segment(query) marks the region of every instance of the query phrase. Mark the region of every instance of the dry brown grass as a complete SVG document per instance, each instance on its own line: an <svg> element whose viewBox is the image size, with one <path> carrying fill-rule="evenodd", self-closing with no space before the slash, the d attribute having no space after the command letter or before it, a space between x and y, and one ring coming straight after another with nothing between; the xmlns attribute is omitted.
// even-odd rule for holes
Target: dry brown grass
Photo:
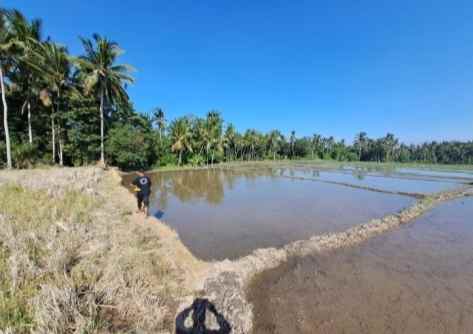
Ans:
<svg viewBox="0 0 473 334"><path fill-rule="evenodd" d="M88 214L92 207L92 199L72 190L59 198L50 197L44 190L29 191L17 185L2 185L0 189L0 229L2 273L2 289L0 305L0 328L14 328L16 333L26 332L34 327L34 310L30 301L36 294L40 285L52 280L55 275L62 272L67 272L74 262L81 242L75 236L86 230L91 221Z"/></svg>
<svg viewBox="0 0 473 334"><path fill-rule="evenodd" d="M96 168L60 169L7 172L0 173L0 333L170 333L173 328L173 320L179 297L189 293L184 284L182 267L168 257L168 243L153 223L139 224L129 221L134 203L112 174Z"/></svg>

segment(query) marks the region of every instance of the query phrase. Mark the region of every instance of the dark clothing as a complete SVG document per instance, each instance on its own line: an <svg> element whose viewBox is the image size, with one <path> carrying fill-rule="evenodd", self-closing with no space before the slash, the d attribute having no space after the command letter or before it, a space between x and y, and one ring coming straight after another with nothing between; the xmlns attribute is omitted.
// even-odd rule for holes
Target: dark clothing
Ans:
<svg viewBox="0 0 473 334"><path fill-rule="evenodd" d="M139 192L137 194L137 204L139 209L141 209L143 204L146 206L144 207L149 207L149 195L144 195Z"/></svg>
<svg viewBox="0 0 473 334"><path fill-rule="evenodd" d="M151 181L149 177L145 176L138 176L133 180L132 184L136 186L141 190L139 192L140 194L149 196L149 195L151 192Z"/></svg>
<svg viewBox="0 0 473 334"><path fill-rule="evenodd" d="M149 207L149 199L151 191L151 180L146 176L138 176L133 180L132 184L139 188L140 190L136 193L137 199L138 208L141 209L143 203L146 207Z"/></svg>

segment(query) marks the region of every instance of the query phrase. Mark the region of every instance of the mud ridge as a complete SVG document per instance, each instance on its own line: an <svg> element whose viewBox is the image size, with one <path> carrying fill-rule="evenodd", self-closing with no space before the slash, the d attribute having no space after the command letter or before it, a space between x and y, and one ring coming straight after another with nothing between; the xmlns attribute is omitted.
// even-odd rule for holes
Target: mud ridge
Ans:
<svg viewBox="0 0 473 334"><path fill-rule="evenodd" d="M386 175L380 175L369 171L361 170L362 174L372 177L397 179L418 181L437 182L441 181L443 182L464 185L472 185L473 183L471 178L454 176L447 176L437 175L439 176L418 175L410 173L390 173ZM345 170L335 166L304 165L296 164L270 163L265 166L254 168L245 167L245 170L261 171L261 168L267 168L271 169L280 168L299 168L307 170L313 170L340 173L346 175L352 175L358 170ZM227 166L223 169L237 169L243 166Z"/></svg>
<svg viewBox="0 0 473 334"><path fill-rule="evenodd" d="M427 197L428 195L421 193L412 192L392 191L374 187L359 185L354 184L349 182L342 182L326 180L316 178L301 176L275 175L278 177L287 179L302 180L306 180L310 181L343 186L358 189L382 193L389 194L413 197L414 198L421 199ZM369 176L374 177L385 177L399 179L412 180L419 181L438 182L433 178L409 177L399 176L390 176L374 175L370 174ZM318 170L323 171L327 171L331 172L335 171L347 175L352 175L344 171L338 170L334 168L317 168ZM461 181L464 183L458 183L459 187L467 185L473 185L473 182L467 183L466 179ZM261 171L261 169L253 169L247 168L244 170L249 171L247 170ZM281 168L289 168L289 166L282 165ZM444 182L457 183L452 181L447 181L441 180ZM308 168L303 166L296 166L294 167L304 168ZM266 168L274 168L269 166ZM235 168L229 168L232 169L237 169Z"/></svg>
<svg viewBox="0 0 473 334"><path fill-rule="evenodd" d="M324 180L306 177L286 176L282 176L280 177L291 179L305 180L310 181L338 185L358 189L388 194L399 195L413 197L418 199L422 199L428 196L421 193L416 193L396 191L391 191L373 187L359 185L343 182Z"/></svg>
<svg viewBox="0 0 473 334"><path fill-rule="evenodd" d="M203 291L200 293L210 299L225 316L232 326L234 334L251 333L253 324L253 307L246 298L246 289L252 278L257 274L276 267L294 256L303 256L315 253L321 253L340 248L353 246L361 243L375 236L393 229L412 221L443 202L462 197L473 196L473 187L465 187L459 189L438 193L418 199L415 204L396 214L388 215L380 219L374 219L367 223L353 227L343 232L315 236L307 240L293 242L280 249L273 248L259 249L247 256L234 261L227 260L215 263L203 283ZM182 304L180 309L188 305Z"/></svg>

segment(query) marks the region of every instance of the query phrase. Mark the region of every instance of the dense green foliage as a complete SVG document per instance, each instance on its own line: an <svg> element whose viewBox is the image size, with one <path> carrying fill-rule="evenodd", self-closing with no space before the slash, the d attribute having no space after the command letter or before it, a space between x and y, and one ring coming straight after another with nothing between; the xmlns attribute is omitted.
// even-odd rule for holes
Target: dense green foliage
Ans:
<svg viewBox="0 0 473 334"><path fill-rule="evenodd" d="M225 124L220 113L214 110L210 111L205 118L186 116L167 122L164 111L158 108L149 113L139 113L134 110L126 92L126 84L133 82L130 66L116 63L121 52L117 43L95 34L89 39L81 38L85 53L78 56L70 56L66 48L49 40L43 40L41 34L41 20L30 21L17 11L0 10L0 69L3 76L5 99L2 111L6 121L0 132L0 166L9 167L7 152L11 152L12 167L23 168L39 163L67 165L86 165L105 160L124 169L145 168L173 164L187 164L198 165L239 160L318 158L345 161L412 162L445 163L473 163L473 142L433 142L416 145L401 144L392 133L377 139L369 138L365 132L358 133L352 144L315 134L311 137L298 138L293 130L286 138L278 129L264 134L252 128L240 134L232 124Z"/></svg>

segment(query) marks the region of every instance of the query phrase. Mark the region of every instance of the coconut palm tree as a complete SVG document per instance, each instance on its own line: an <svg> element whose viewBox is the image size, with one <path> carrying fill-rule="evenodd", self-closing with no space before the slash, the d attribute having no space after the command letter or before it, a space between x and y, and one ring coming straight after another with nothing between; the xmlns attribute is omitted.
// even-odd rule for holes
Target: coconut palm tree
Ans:
<svg viewBox="0 0 473 334"><path fill-rule="evenodd" d="M101 36L98 34L94 34L91 39L80 38L85 50L85 55L74 59L84 77L85 91L93 94L99 102L100 124L100 136L101 140L100 153L100 162L105 165L104 142L104 110L106 102L110 106L117 104L124 104L128 103L128 97L124 85L135 82L131 75L132 67L125 64L116 64L117 59L123 52L117 43Z"/></svg>
<svg viewBox="0 0 473 334"><path fill-rule="evenodd" d="M354 146L357 151L359 160L362 160L363 153L364 153L367 147L368 140L366 132L361 132L355 135Z"/></svg>
<svg viewBox="0 0 473 334"><path fill-rule="evenodd" d="M60 116L63 96L64 92L69 88L70 82L70 63L66 48L49 41L42 43L37 43L37 47L34 51L34 55L33 60L29 62L30 66L41 76L44 86L40 93L40 98L45 106L51 106L51 128L52 140L53 162L56 162L56 131L58 136L59 152L59 159L60 165L63 165L63 142L62 129L59 119L56 125L56 118Z"/></svg>
<svg viewBox="0 0 473 334"><path fill-rule="evenodd" d="M177 119L176 119L171 123L170 128L171 141L172 143L171 150L174 152L178 152L178 165L180 166L182 163L182 156L185 151L192 152L192 147L191 143L192 139L192 134L191 123L188 117L182 117Z"/></svg>
<svg viewBox="0 0 473 334"><path fill-rule="evenodd" d="M256 150L259 140L259 133L254 129L247 129L243 137L243 141L247 157L247 160L250 160L255 159L256 155Z"/></svg>
<svg viewBox="0 0 473 334"><path fill-rule="evenodd" d="M5 70L11 60L11 50L13 45L12 40L11 27L9 23L9 16L10 12L0 8L0 84L3 108L3 120L5 136L6 147L7 163L7 168L12 169L11 148L8 121L8 107L6 97L6 86L4 78L5 74Z"/></svg>
<svg viewBox="0 0 473 334"><path fill-rule="evenodd" d="M207 165L209 162L213 164L215 156L215 152L222 152L223 148L223 142L222 133L223 121L221 117L219 112L215 111L210 111L205 119L199 118L195 120L193 125L195 137L195 142L200 150L200 154L205 153L206 161Z"/></svg>
<svg viewBox="0 0 473 334"><path fill-rule="evenodd" d="M237 158L237 159L244 160L245 149L245 145L246 141L245 140L244 135L241 134L237 132L235 136L235 154Z"/></svg>
<svg viewBox="0 0 473 334"><path fill-rule="evenodd" d="M293 131L291 131L290 139L289 140L290 144L291 160L294 156L294 151L296 138L294 129Z"/></svg>
<svg viewBox="0 0 473 334"><path fill-rule="evenodd" d="M311 142L311 154L313 160L314 158L315 152L318 151L321 143L321 136L318 134L313 134L313 136Z"/></svg>
<svg viewBox="0 0 473 334"><path fill-rule="evenodd" d="M158 107L154 109L153 114L153 119L155 123L158 128L159 132L159 137L161 142L162 137L162 133L165 128L166 121L164 111L160 108Z"/></svg>
<svg viewBox="0 0 473 334"><path fill-rule="evenodd" d="M215 151L221 152L223 149L222 131L223 121L219 112L214 110L212 110L207 114L207 118L205 123L208 136L208 146L211 153L211 164L213 164L215 156Z"/></svg>
<svg viewBox="0 0 473 334"><path fill-rule="evenodd" d="M237 133L235 128L233 124L232 125L231 123L227 125L223 139L223 143L225 150L225 155L227 160L232 160L236 158L237 137Z"/></svg>
<svg viewBox="0 0 473 334"><path fill-rule="evenodd" d="M282 141L283 141L283 137L282 133L278 130L273 130L268 134L267 141L267 145L269 149L270 152L272 152L273 158L274 161L276 158L277 151L280 149Z"/></svg>
<svg viewBox="0 0 473 334"><path fill-rule="evenodd" d="M383 138L381 138L381 144L384 151L385 156L384 160L387 161L391 161L395 153L396 149L398 149L398 146L399 142L397 138L395 138L394 134L390 133L386 133L388 134ZM435 160L433 158L429 160Z"/></svg>
<svg viewBox="0 0 473 334"><path fill-rule="evenodd" d="M18 57L17 68L18 66L17 81L22 88L25 98L21 108L21 113L24 113L25 108L27 108L28 131L29 143L32 144L33 140L31 121L31 103L34 96L38 94L38 90L37 88L38 82L33 74L33 70L29 64L34 56L34 52L41 38L41 29L42 23L40 19L35 19L29 22L22 13L16 10L12 10L10 17L13 42L21 48L22 57Z"/></svg>

